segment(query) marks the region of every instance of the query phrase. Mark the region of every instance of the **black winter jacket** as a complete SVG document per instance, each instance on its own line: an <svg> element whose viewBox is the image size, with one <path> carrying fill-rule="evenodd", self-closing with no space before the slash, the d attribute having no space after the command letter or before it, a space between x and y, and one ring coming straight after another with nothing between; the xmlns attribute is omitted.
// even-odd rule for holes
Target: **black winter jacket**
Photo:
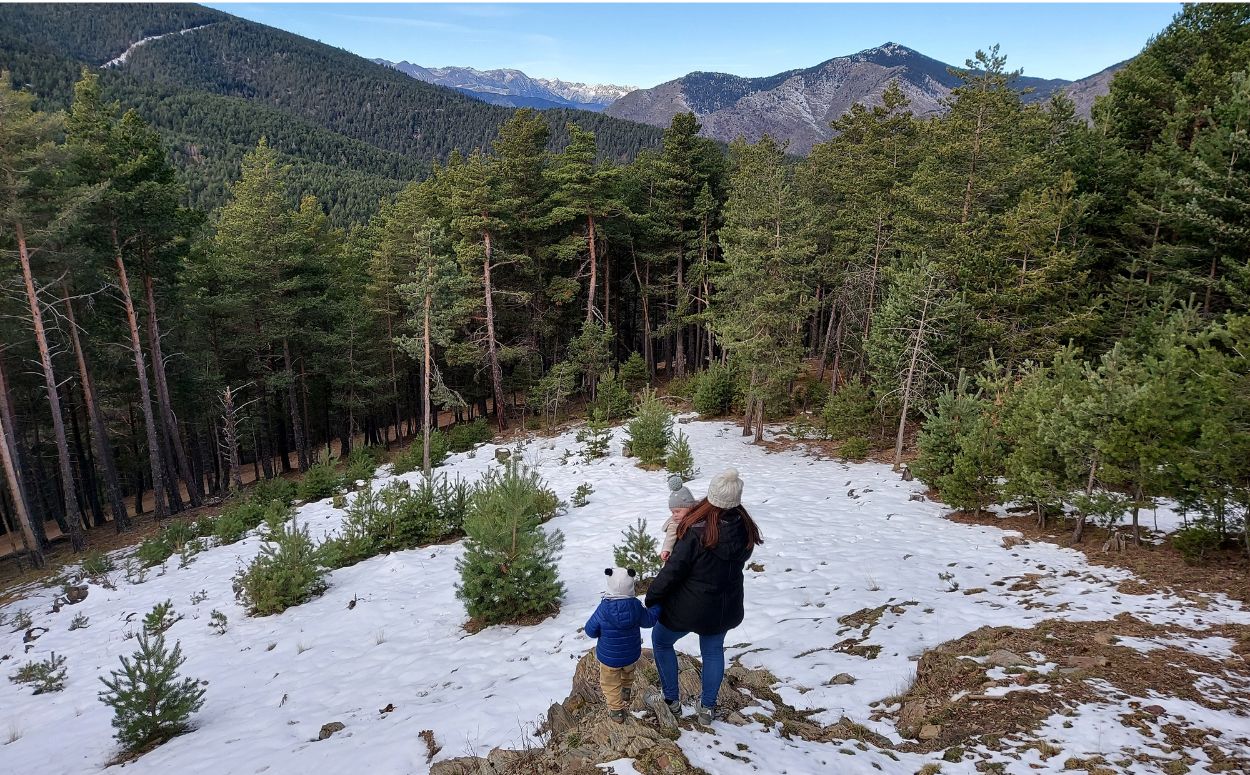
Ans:
<svg viewBox="0 0 1250 775"><path fill-rule="evenodd" d="M738 510L734 507L721 515L718 545L710 550L703 546L704 522L697 523L677 542L669 559L651 585L645 598L647 608L657 605L662 607L660 622L669 630L707 635L723 633L739 625L744 617L743 569L755 546L749 542L746 526Z"/></svg>

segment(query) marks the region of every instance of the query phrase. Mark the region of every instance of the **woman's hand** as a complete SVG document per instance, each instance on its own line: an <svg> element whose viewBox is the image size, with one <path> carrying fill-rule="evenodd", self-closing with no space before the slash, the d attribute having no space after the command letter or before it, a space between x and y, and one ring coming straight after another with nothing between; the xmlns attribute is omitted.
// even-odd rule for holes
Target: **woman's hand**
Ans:
<svg viewBox="0 0 1250 775"><path fill-rule="evenodd" d="M667 562L671 552L665 551L660 553L661 562Z"/></svg>

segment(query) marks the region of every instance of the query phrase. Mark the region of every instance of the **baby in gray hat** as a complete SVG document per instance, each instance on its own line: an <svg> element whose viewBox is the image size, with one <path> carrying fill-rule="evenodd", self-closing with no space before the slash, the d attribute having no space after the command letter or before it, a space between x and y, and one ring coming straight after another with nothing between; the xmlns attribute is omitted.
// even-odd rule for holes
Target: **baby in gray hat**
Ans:
<svg viewBox="0 0 1250 775"><path fill-rule="evenodd" d="M666 562L677 540L677 528L682 518L696 505L697 501L685 485L681 476L674 474L668 478L668 486L670 490L668 501L670 516L664 524L663 528L665 536L661 547L660 556L662 561Z"/></svg>

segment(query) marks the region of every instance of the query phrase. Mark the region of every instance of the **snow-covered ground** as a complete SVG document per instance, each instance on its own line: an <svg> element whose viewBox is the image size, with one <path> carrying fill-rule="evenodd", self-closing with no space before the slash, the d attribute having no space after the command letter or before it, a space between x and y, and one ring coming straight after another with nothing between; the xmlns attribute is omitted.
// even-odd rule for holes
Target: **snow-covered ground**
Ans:
<svg viewBox="0 0 1250 775"><path fill-rule="evenodd" d="M468 636L462 604L453 596L460 543L381 556L331 574L326 595L275 617L248 618L233 597L230 577L260 548L259 538L205 551L184 569L172 557L167 571L135 586L114 571L115 591L92 585L86 601L49 614L55 590L39 589L1 610L10 617L22 608L48 631L24 654L21 633L0 632L4 672L54 651L69 658L65 691L33 697L27 687L0 680L0 744L0 771L49 774L98 772L116 752L108 709L96 698L101 677L133 650L143 614L167 598L184 618L167 632L187 654L183 674L208 680L206 702L193 729L126 766L137 773L420 773L428 770L421 730L433 730L444 758L523 745L549 705L566 697L576 661L593 643L578 631L597 603L619 533L641 516L657 534L665 515L665 475L641 470L619 453L623 432L617 429L610 457L585 465L576 454L562 463L565 449L580 450L573 434L529 441L520 454L567 501L583 481L595 487L588 504L548 523L567 537L560 569L568 590L561 614L534 627L494 627ZM766 668L779 678L778 695L797 708L824 708L814 720L831 724L844 715L897 742L893 725L870 719L870 705L907 687L921 652L986 625L1028 626L1043 619L1105 620L1127 611L1143 621L1201 629L1224 623L1250 623L1242 602L1214 596L1206 610L1165 594L1129 595L1116 589L1131 573L1088 563L1080 553L1037 542L1004 548L1000 529L949 522L940 503L911 499L924 485L902 481L887 466L819 460L795 450L775 454L749 444L730 423L694 422L684 426L702 473L691 485L697 496L715 472L734 465L746 483L744 501L766 536L747 575L747 620L728 636L729 656L752 668ZM754 724L737 728L718 722L713 733L685 731L678 742L693 762L715 773L913 773L935 755L839 752L842 744L787 740ZM1082 756L1145 744L1140 732L1120 725L1121 699L1080 707L1078 718L1047 721L1047 736ZM873 660L828 648L865 630L837 623L840 616L889 603L864 642L881 648ZM1250 738L1246 717L1176 701L1175 713L1195 723ZM336 530L343 514L328 501L302 506L296 517L318 537ZM491 444L473 454L454 455L440 473L475 478L495 464ZM1044 760L1034 750L1022 761L1004 759L1005 772L1059 772L1069 753ZM228 616L228 631L219 636L207 627L214 608ZM322 724L339 721L347 727L327 740L313 743ZM974 772L971 762L941 763L945 773ZM90 627L69 632L70 619L80 613L90 618ZM1193 646L1217 653L1229 645L1213 639ZM854 676L855 684L825 685L840 672ZM1035 583L1010 589L1024 574L1036 574ZM698 651L692 637L678 646ZM1130 771L1157 772L1145 763Z"/></svg>

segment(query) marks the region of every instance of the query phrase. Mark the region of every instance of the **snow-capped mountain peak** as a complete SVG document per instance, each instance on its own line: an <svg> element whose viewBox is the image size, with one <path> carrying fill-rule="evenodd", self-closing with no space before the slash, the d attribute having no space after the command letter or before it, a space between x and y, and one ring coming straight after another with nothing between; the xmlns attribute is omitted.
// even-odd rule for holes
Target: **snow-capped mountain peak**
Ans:
<svg viewBox="0 0 1250 775"><path fill-rule="evenodd" d="M425 67L405 61L397 63L375 58L376 63L392 67L420 80L456 89L489 102L520 107L535 107L540 108L563 107L600 111L636 87L611 84L590 84L545 78L534 78L519 70L510 68L483 70L467 67Z"/></svg>

